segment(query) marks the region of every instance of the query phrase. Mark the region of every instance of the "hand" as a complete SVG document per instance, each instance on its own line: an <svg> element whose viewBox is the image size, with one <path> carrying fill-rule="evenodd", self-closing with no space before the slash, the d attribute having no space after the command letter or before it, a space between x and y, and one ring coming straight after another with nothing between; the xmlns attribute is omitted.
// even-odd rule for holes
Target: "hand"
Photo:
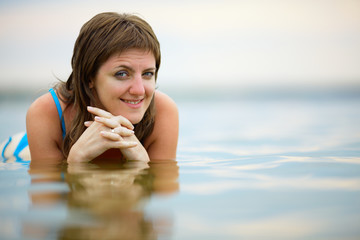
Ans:
<svg viewBox="0 0 360 240"><path fill-rule="evenodd" d="M68 159L68 162L87 162L94 159L109 149L114 148L124 149L128 148L132 148L138 145L138 142L129 140L124 140L124 137L128 137L134 135L133 128L134 128L130 121L123 117L119 116L114 117L113 115L106 111L92 107L88 107L88 111L96 115L95 120L84 123L87 128L73 146L70 151Z"/></svg>
<svg viewBox="0 0 360 240"><path fill-rule="evenodd" d="M114 142L114 148L124 148L135 147L137 144L137 142L131 141L127 141L123 138L134 135L134 130L133 132L134 127L129 120L121 116L114 116L110 113L104 110L98 108L92 107L88 107L89 112L95 115L95 122L101 123L109 129L100 131L101 136L110 140ZM93 122L85 122L85 126L89 127Z"/></svg>
<svg viewBox="0 0 360 240"><path fill-rule="evenodd" d="M129 120L122 116L114 116L110 113L104 110L97 108L92 107L88 107L88 111L93 114L96 115L95 120L96 123L100 123L109 129L100 132L101 136L109 140L114 142L116 147L112 148L119 148L126 159L137 160L149 161L149 157L145 149L135 135L133 129L135 128ZM89 127L93 122L88 122L84 124Z"/></svg>

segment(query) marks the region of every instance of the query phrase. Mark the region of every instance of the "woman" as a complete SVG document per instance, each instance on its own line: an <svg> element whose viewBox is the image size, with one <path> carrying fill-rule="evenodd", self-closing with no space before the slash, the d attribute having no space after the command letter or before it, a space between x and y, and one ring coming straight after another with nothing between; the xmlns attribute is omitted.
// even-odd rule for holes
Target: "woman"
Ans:
<svg viewBox="0 0 360 240"><path fill-rule="evenodd" d="M160 48L159 43L150 25L137 16L124 14L110 13L102 13L95 16L82 27L75 44L72 60L72 72L66 82L60 82L48 93L38 98L29 108L26 121L28 142L32 161L43 160L57 160L66 158L68 162L86 162L96 159L121 159L149 161L151 159L175 159L178 136L178 111L174 102L165 94L155 90L156 79L160 64Z"/></svg>

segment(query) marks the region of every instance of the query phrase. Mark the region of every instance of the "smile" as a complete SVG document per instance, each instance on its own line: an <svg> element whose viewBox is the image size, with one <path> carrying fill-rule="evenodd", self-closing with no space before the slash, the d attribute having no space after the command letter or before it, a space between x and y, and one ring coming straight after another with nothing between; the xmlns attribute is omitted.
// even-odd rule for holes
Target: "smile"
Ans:
<svg viewBox="0 0 360 240"><path fill-rule="evenodd" d="M142 100L143 99L137 100L128 100L122 99L122 101L125 101L123 102L135 105L141 102Z"/></svg>
<svg viewBox="0 0 360 240"><path fill-rule="evenodd" d="M135 108L136 109L141 107L144 99L136 99L132 100L122 99L120 100L125 103L125 104L131 108Z"/></svg>

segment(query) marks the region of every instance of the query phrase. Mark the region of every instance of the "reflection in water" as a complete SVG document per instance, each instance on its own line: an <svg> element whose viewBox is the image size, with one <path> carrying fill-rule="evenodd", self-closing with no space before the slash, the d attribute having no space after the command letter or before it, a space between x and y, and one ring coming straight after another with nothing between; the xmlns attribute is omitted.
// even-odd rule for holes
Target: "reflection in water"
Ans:
<svg viewBox="0 0 360 240"><path fill-rule="evenodd" d="M182 206L178 204L177 227L182 231L177 235L178 239L303 239L342 239L360 239L360 217L359 213L360 185L360 161L358 157L263 156L263 157L242 158L234 160L181 160L181 194L187 195L187 202L191 202L191 207ZM198 176L195 182L190 176Z"/></svg>
<svg viewBox="0 0 360 240"><path fill-rule="evenodd" d="M0 239L64 239L89 238L144 239L148 238L169 239L293 239L341 240L348 239L360 239L360 124L360 100L356 99L323 99L327 101L233 101L202 101L179 104L182 129L179 141L178 161L151 162L147 165L131 162L121 165L98 165L94 164L76 165L59 164L55 166L48 166L45 162L29 168L18 162L0 162ZM214 123L225 123L220 126L214 128ZM182 188L178 194L179 182Z"/></svg>
<svg viewBox="0 0 360 240"><path fill-rule="evenodd" d="M26 221L24 225L24 235L29 237L40 238L52 236L53 232L45 231L57 231L56 235L61 239L119 239L120 235L122 239L156 239L158 234L155 230L154 223L144 211L144 206L153 193L161 193L171 194L177 192L179 187L178 180L178 167L176 161L165 161L153 161L149 164L132 160L123 164L76 164L56 166L50 169L42 166L31 165L29 172L32 176L33 183L46 183L65 182L69 188L66 192L30 191L33 206L48 204L61 204L66 205L66 215L62 221L62 227L48 226L43 222ZM165 225L172 227L171 221Z"/></svg>

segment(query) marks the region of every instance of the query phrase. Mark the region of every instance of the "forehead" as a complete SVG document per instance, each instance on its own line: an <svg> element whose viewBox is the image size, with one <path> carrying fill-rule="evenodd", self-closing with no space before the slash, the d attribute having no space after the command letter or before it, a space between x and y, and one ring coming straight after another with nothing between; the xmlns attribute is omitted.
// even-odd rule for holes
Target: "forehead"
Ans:
<svg viewBox="0 0 360 240"><path fill-rule="evenodd" d="M112 66L122 64L124 65L129 64L134 65L144 65L150 67L155 67L155 58L154 54L150 51L149 50L137 49L130 49L122 52L111 55L104 63L103 66Z"/></svg>

